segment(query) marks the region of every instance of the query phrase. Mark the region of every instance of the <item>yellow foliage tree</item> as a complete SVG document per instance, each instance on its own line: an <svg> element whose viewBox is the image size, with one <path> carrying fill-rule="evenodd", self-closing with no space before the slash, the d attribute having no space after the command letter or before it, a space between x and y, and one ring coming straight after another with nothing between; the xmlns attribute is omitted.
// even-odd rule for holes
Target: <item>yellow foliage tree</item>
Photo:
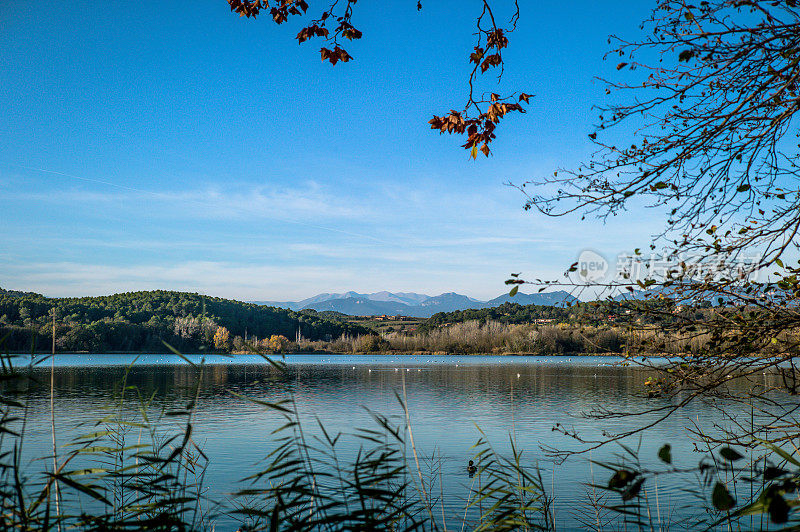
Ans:
<svg viewBox="0 0 800 532"><path fill-rule="evenodd" d="M216 349L225 349L228 347L229 343L230 334L227 328L219 325L214 335L214 345Z"/></svg>
<svg viewBox="0 0 800 532"><path fill-rule="evenodd" d="M269 349L275 352L279 352L283 350L287 346L289 342L288 338L282 335L272 335L270 338L268 343Z"/></svg>

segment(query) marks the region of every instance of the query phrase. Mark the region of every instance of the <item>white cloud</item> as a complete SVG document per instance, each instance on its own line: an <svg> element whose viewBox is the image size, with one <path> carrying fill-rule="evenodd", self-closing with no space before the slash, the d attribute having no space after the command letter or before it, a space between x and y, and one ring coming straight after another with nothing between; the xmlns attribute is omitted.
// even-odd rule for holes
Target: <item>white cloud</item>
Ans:
<svg viewBox="0 0 800 532"><path fill-rule="evenodd" d="M241 184L156 192L113 186L104 192L105 181L89 185L100 191L75 188L34 193L35 186L0 191L0 208L5 202L14 213L3 221L7 232L0 239L0 256L7 264L0 267L0 286L39 291L49 295L89 295L155 288L195 291L240 299L298 300L320 292L396 290L435 293L454 290L483 300L496 296L506 288L502 283L511 271L522 271L527 277L557 278L587 245L610 256L647 241L649 221L612 220L607 226L573 219L554 219L521 210L515 191L501 186L445 187L435 181L409 184L396 180L375 184L366 178L352 188L325 186L312 181L290 186Z"/></svg>
<svg viewBox="0 0 800 532"><path fill-rule="evenodd" d="M302 219L351 218L367 216L375 214L369 203L329 189L312 182L308 182L295 187L268 185L239 186L227 188L216 186L186 190L158 191L127 188L105 191L68 189L56 192L7 191L2 194L2 199L18 202L69 204L116 204L129 205L137 209L150 207L160 209L164 214L183 215L188 211L194 216L236 219L249 218L284 219L296 217Z"/></svg>
<svg viewBox="0 0 800 532"><path fill-rule="evenodd" d="M244 264L229 262L191 261L172 264L146 265L112 265L72 262L7 263L3 265L0 285L4 288L39 292L52 297L103 295L130 291L164 289L194 292L242 300L299 300L323 291L338 292L353 290L372 292L381 290L408 291L437 294L446 291L456 291L476 298L489 299L505 291L503 283L508 273L503 266L480 263L467 266L443 266L437 263L417 262L399 264L390 269L377 264L369 264L359 268L347 266L290 266L267 264Z"/></svg>
<svg viewBox="0 0 800 532"><path fill-rule="evenodd" d="M257 299L269 294L285 292L287 286L298 286L305 282L317 283L337 276L337 272L321 267L291 268L268 265L246 265L221 262L194 261L175 264L155 265L110 265L67 262L8 264L4 267L4 278L0 282L5 287L36 291L52 296L71 296L98 295L129 291L162 289L198 292L214 295L244 299Z"/></svg>

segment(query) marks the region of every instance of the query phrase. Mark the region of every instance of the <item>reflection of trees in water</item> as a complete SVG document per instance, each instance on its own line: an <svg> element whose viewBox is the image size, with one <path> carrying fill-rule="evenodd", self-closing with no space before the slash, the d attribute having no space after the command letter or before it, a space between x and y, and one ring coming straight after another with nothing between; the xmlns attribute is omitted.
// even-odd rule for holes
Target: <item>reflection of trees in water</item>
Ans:
<svg viewBox="0 0 800 532"><path fill-rule="evenodd" d="M292 365L284 373L268 365L211 365L204 367L195 414L195 434L201 443L208 442L212 463L242 465L235 460L253 460L275 449L269 435L281 422L279 415L229 392L272 402L293 395L310 436L320 436L312 417L317 414L329 429L348 433L342 444L344 453L354 452L354 440L348 439L356 428L371 426L362 404L396 421L399 408L393 392L401 389L404 380L421 453L438 448L450 459L460 461L469 456L474 420L499 442L499 452L507 452L507 432L515 421L520 445L527 451L525 464L532 465L534 459L547 459L537 446L555 444L569 450L575 446L550 430L554 423L574 422L584 431L621 430L618 420L564 420L600 404L626 412L667 404L671 399L647 396L649 371L641 368L613 366L596 359L568 362L527 364L510 359L494 365L417 364L404 366L399 362L391 365ZM88 368L56 368L54 375L59 436L66 441L73 436L77 422L95 419L117 407L114 398L127 372L124 367ZM136 387L145 398L153 394L152 410L161 411L184 407L192 398L200 370L188 365L172 366L135 366L128 371L126 385ZM30 434L48 434L49 368L33 371L39 382L31 391ZM667 436L677 449L686 438L683 428L687 419L680 417L653 434L647 441L660 445ZM698 414L706 426L720 419L719 411L697 402L682 415ZM134 419L138 406L131 392L120 414L122 419ZM180 420L166 416L159 419L159 431L180 431ZM761 386L780 385L779 375L760 375L755 379ZM754 382L733 382L730 389L745 394ZM27 453L43 455L47 451L35 444L27 446ZM215 469L214 480L223 486L226 474ZM674 489L664 480L661 489ZM569 482L559 479L561 490ZM656 453L649 448L645 458Z"/></svg>
<svg viewBox="0 0 800 532"><path fill-rule="evenodd" d="M592 366L581 363L538 364L468 365L397 365L354 366L334 365L292 365L284 373L269 365L210 365L203 368L198 409L211 411L223 408L245 408L245 402L229 392L270 400L286 398L292 393L301 404L306 398L312 406L321 401L344 401L355 406L377 404L401 388L403 376L410 394L428 401L448 401L455 404L480 403L497 409L497 415L510 415L512 407L523 414L527 408L552 408L566 403L574 414L614 403L632 409L665 405L670 399L648 396L644 383L650 373L642 368L607 365ZM112 403L124 379L127 385L134 387L144 396L153 396L153 408L169 408L193 395L200 369L187 365L135 367L56 368L54 376L58 408L63 411L84 409L87 400L95 404ZM764 388L781 384L779 375L767 374L750 381L731 382L729 391L745 394L756 384ZM44 370L35 370L31 398L34 403L42 403L49 399L49 377Z"/></svg>

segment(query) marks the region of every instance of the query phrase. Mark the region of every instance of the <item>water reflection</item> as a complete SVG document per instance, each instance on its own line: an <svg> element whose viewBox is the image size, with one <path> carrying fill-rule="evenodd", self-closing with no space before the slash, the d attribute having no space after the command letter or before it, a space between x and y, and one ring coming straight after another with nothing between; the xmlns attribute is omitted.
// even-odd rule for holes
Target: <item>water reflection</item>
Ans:
<svg viewBox="0 0 800 532"><path fill-rule="evenodd" d="M633 423L645 424L655 418L653 414L639 418L596 420L582 418L582 414L600 407L617 412L635 412L669 404L665 398L646 398L643 383L648 373L640 369L619 367L612 358L513 357L325 357L291 357L285 373L257 359L219 359L203 368L196 411L194 437L212 460L206 479L218 498L241 487L240 481L274 448L270 434L281 422L280 416L240 396L273 402L293 396L310 434L315 432L314 420L318 418L332 432L352 433L358 426L372 426L370 410L400 419L402 412L395 394L405 386L416 442L424 454L441 453L446 512L460 520L472 475L467 462L474 456L473 446L483 432L501 449L506 448L512 434L529 465L539 464L556 499L556 517L562 529L569 529L577 523L575 500L584 490L583 482L606 481L605 474L590 467L586 456L555 465L541 450L542 446L577 450L578 443L552 430L557 423L590 439L630 429ZM145 358L129 368L130 357L96 356L75 366L76 359L59 358L54 373L58 440L63 443L82 430L75 427L98 417L115 405L113 399L123 380L151 399L150 410L165 410L186 403L193 395L201 369L168 357ZM643 458L655 460L658 447L670 441L675 463L696 464L699 458L685 429L690 420L709 430L725 420L707 404L696 402L651 430L639 444ZM34 442L25 449L30 458L49 453L49 367L40 367L32 373L41 382L31 389L30 431ZM688 500L678 484L665 478L659 492L662 507L679 513ZM594 452L592 459L612 459L616 449L609 446ZM355 452L356 441L344 438L344 452ZM132 410L138 407L131 397L121 406Z"/></svg>

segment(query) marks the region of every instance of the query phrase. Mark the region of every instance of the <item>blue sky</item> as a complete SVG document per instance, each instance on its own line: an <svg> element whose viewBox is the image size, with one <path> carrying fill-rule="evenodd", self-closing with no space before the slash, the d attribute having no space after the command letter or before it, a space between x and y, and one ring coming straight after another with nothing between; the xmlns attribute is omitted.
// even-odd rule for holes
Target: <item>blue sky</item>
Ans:
<svg viewBox="0 0 800 532"><path fill-rule="evenodd" d="M635 210L604 224L596 220L553 219L522 210L523 196L503 183L525 181L577 163L592 151L586 135L597 117L591 106L604 103L603 86L593 76L617 76L614 60L602 61L608 34L636 35L650 2L522 2L521 18L506 55L506 73L499 86L487 77L484 90L522 89L534 95L527 114L507 119L499 129L491 158L471 161L457 139L429 131L426 121L434 114L463 106L478 2L425 2L419 14L413 1L358 2L353 21L365 36L347 49L356 60L332 67L319 61L320 42L296 43L299 19L278 27L265 18L253 21L234 16L224 0L179 3L136 2L99 9L96 1L49 4L46 15L0 4L0 210L0 286L57 296L94 295L141 289L177 289L247 300L296 300L324 291L414 291L435 294L451 290L486 300L504 291L508 273L555 278L587 247L608 256L646 245L664 221L655 211Z"/></svg>

